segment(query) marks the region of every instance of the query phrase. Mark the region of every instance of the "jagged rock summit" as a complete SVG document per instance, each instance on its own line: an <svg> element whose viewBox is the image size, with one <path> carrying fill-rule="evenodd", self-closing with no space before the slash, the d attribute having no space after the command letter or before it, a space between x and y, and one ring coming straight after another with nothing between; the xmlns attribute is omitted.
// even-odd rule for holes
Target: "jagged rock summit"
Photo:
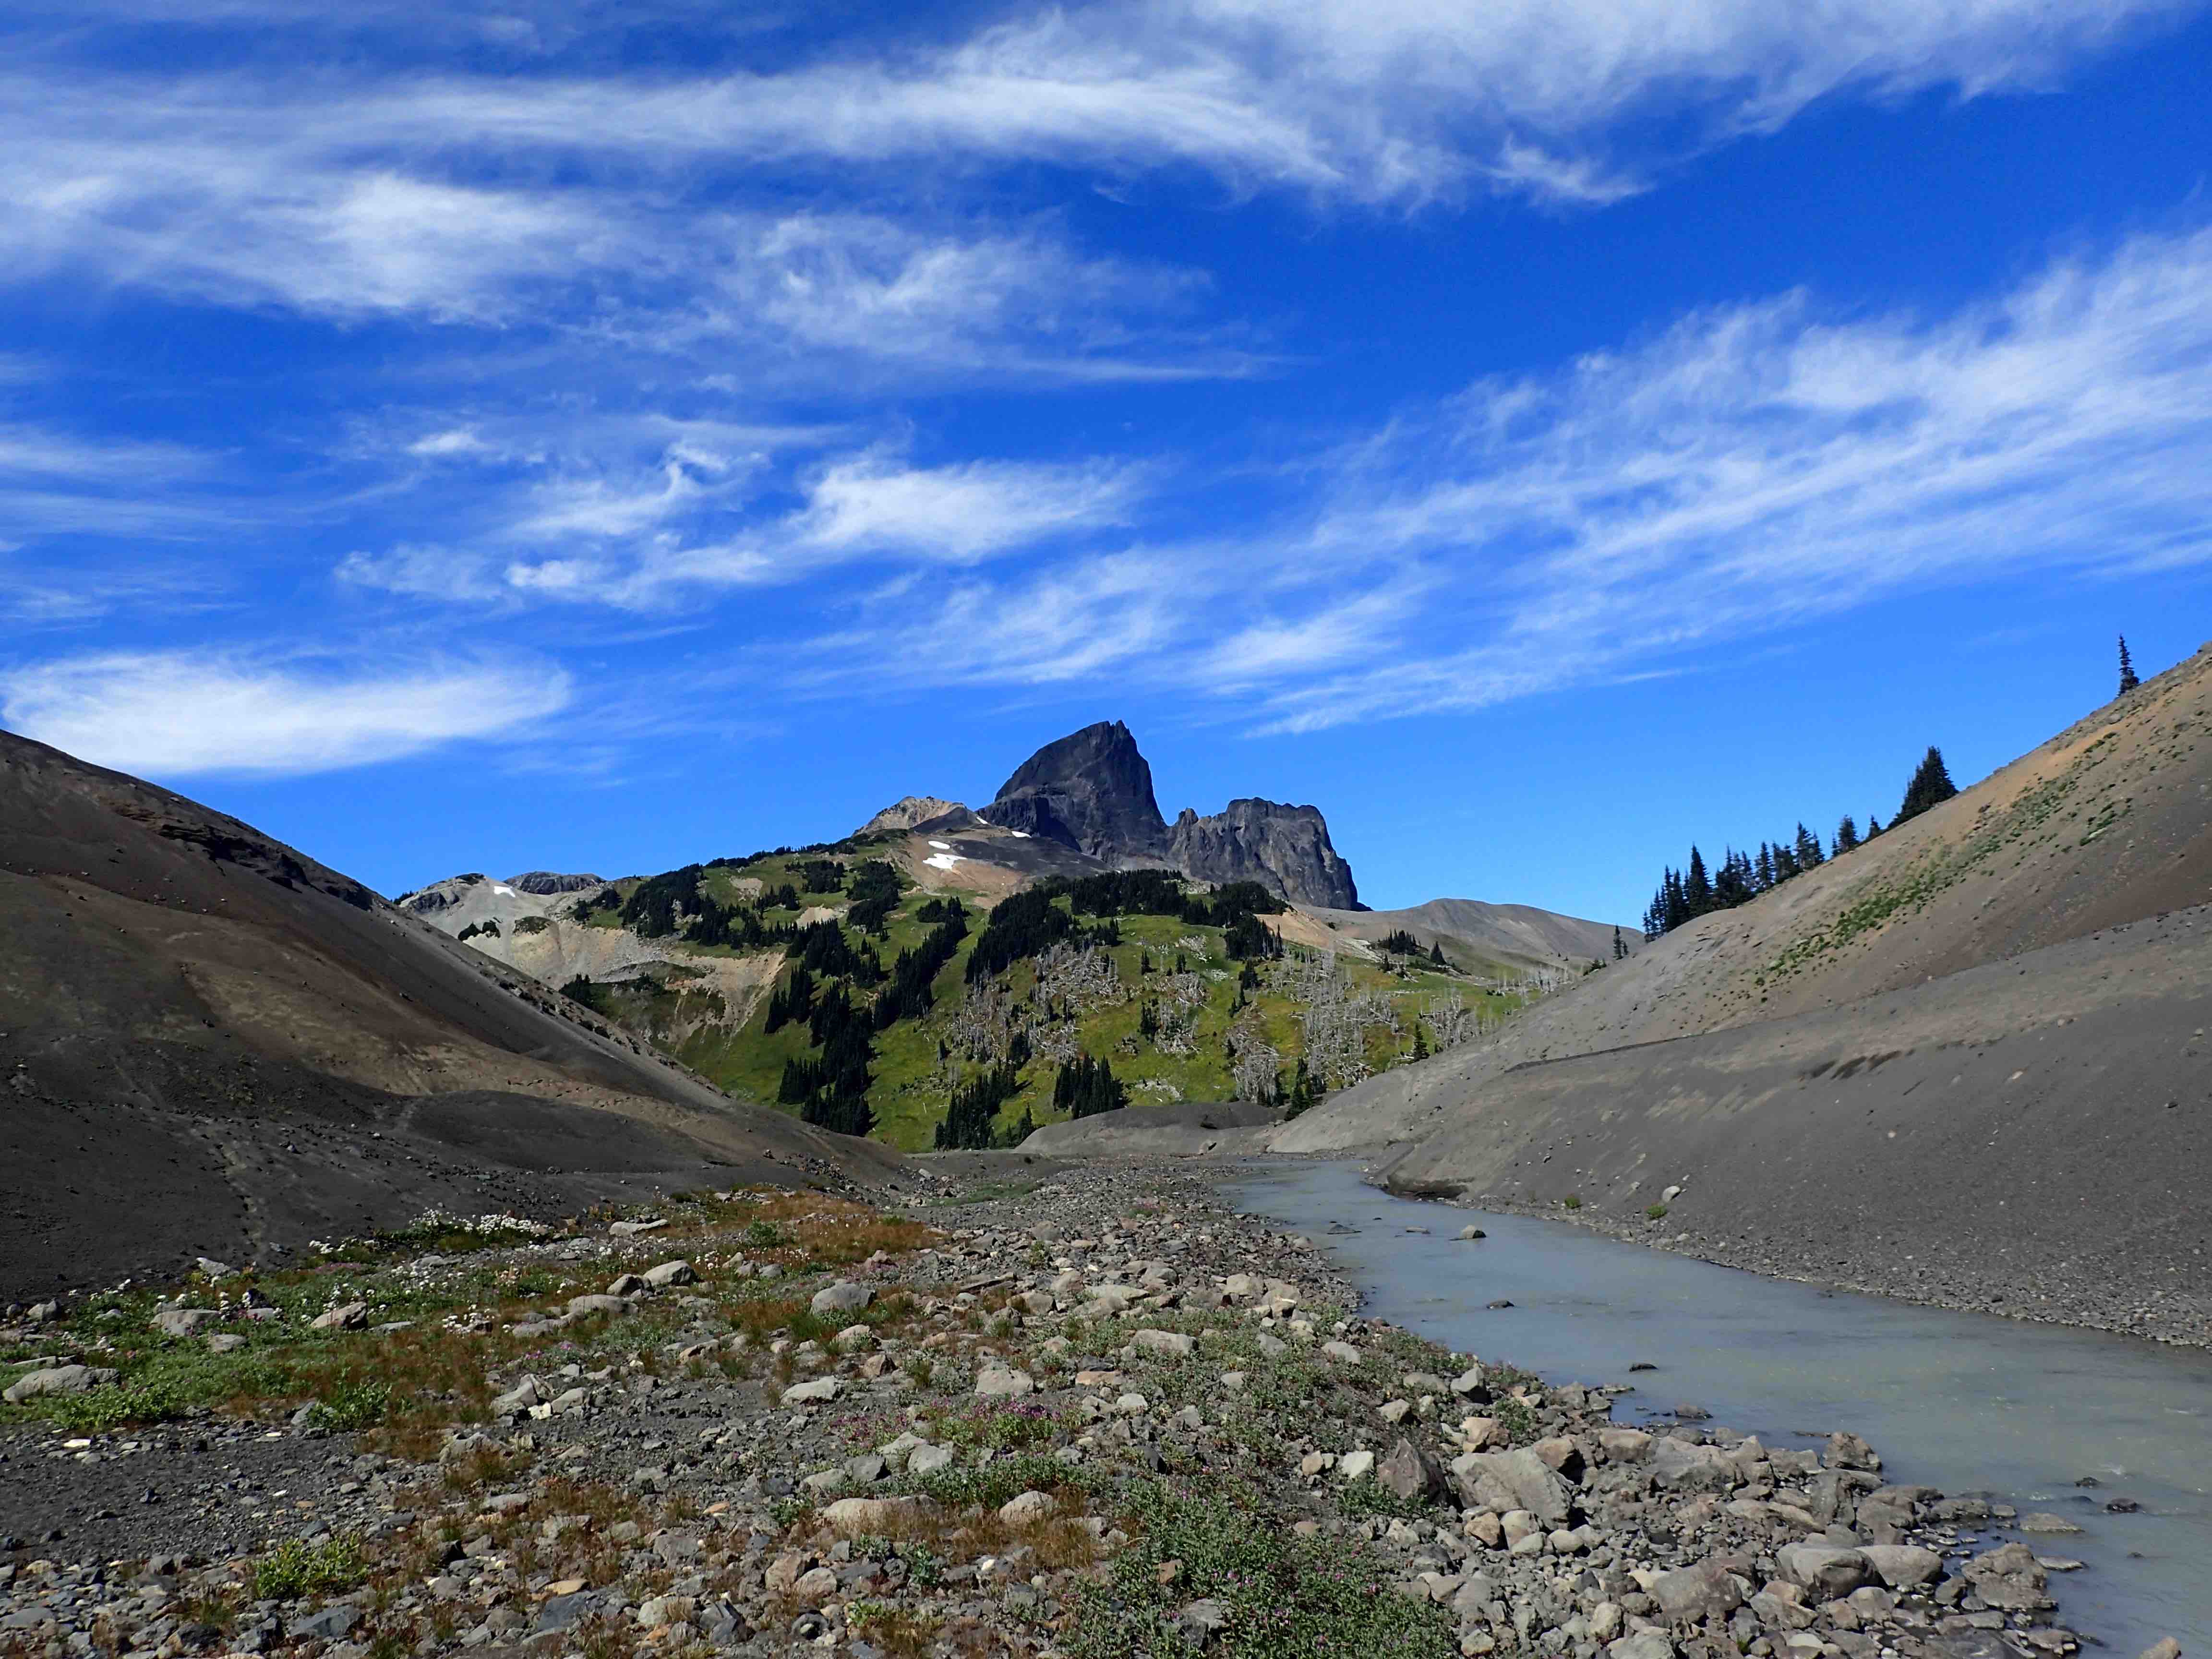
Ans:
<svg viewBox="0 0 2212 1659"><path fill-rule="evenodd" d="M1179 816L1170 835L1170 860L1188 876L1218 883L1253 880L1299 903L1336 909L1357 909L1360 902L1350 867L1333 847L1324 817L1317 808L1248 798L1232 800L1222 813L1203 817L1188 807Z"/></svg>
<svg viewBox="0 0 2212 1659"><path fill-rule="evenodd" d="M992 825L1048 838L1117 867L1169 865L1168 828L1156 802L1150 769L1125 723L1097 722L1041 748L1007 780L982 815Z"/></svg>
<svg viewBox="0 0 2212 1659"><path fill-rule="evenodd" d="M1255 881L1296 902L1344 909L1357 908L1359 901L1349 865L1335 852L1320 810L1249 797L1232 801L1222 813L1203 817L1186 808L1170 830L1157 805L1150 769L1125 723L1097 723L1040 749L1010 778L982 815L990 824L1047 838L1116 867L1166 866L1208 882Z"/></svg>

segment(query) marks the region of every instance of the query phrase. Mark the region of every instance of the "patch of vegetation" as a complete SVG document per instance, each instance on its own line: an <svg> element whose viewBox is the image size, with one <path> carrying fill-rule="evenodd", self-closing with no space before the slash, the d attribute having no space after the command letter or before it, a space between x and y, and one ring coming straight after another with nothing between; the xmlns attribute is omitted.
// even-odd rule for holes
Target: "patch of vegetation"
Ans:
<svg viewBox="0 0 2212 1659"><path fill-rule="evenodd" d="M1069 1649L1079 1659L1110 1659L1203 1645L1231 1659L1307 1659L1316 1654L1389 1655L1395 1659L1446 1659L1459 1653L1455 1629L1445 1609L1399 1595L1380 1563L1352 1540L1301 1538L1244 1494L1159 1486L1139 1488L1130 1498L1128 1522L1139 1535L1115 1558L1109 1583L1083 1587ZM1226 1620L1209 1641L1188 1638L1176 1626L1183 1609L1199 1601L1218 1601L1226 1610Z"/></svg>
<svg viewBox="0 0 2212 1659"><path fill-rule="evenodd" d="M300 1539L283 1542L255 1565L253 1582L257 1596L265 1600L287 1600L312 1595L335 1594L354 1587L365 1577L368 1567L357 1539L343 1535L315 1546Z"/></svg>

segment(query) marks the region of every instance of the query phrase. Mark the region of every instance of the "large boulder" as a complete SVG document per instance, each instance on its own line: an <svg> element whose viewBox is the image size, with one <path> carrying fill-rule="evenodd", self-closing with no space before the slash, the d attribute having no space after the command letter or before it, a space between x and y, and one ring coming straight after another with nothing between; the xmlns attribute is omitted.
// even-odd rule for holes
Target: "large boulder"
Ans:
<svg viewBox="0 0 2212 1659"><path fill-rule="evenodd" d="M1655 1575L1647 1589L1668 1618L1698 1622L1714 1615L1724 1616L1743 1604L1744 1596L1734 1577L1719 1565L1709 1561Z"/></svg>
<svg viewBox="0 0 2212 1659"><path fill-rule="evenodd" d="M118 1374L115 1369L75 1364L35 1370L19 1377L0 1395L8 1403L19 1403L36 1397L78 1394L115 1382Z"/></svg>
<svg viewBox="0 0 2212 1659"><path fill-rule="evenodd" d="M1719 1448L1667 1435L1652 1442L1644 1464L1655 1486L1671 1491L1723 1492L1732 1489L1741 1481L1740 1469L1733 1458Z"/></svg>
<svg viewBox="0 0 2212 1659"><path fill-rule="evenodd" d="M1863 1545L1861 1551L1883 1584L1893 1589L1912 1589L1939 1577L1942 1571L1942 1558L1935 1551L1915 1546L1885 1544Z"/></svg>
<svg viewBox="0 0 2212 1659"><path fill-rule="evenodd" d="M1802 1543L1785 1547L1776 1553L1780 1575L1790 1583L1799 1585L1817 1599L1830 1600L1843 1596L1869 1583L1875 1577L1870 1560L1862 1550L1814 1543Z"/></svg>
<svg viewBox="0 0 2212 1659"><path fill-rule="evenodd" d="M1572 1492L1565 1481L1527 1448L1496 1453L1473 1453L1455 1461L1452 1471L1464 1506L1502 1515L1518 1510L1528 1511L1550 1528L1566 1525L1572 1509Z"/></svg>
<svg viewBox="0 0 2212 1659"><path fill-rule="evenodd" d="M1376 1470L1378 1482L1404 1502L1431 1502L1443 1497L1448 1486L1443 1470L1426 1451L1408 1438L1400 1437Z"/></svg>

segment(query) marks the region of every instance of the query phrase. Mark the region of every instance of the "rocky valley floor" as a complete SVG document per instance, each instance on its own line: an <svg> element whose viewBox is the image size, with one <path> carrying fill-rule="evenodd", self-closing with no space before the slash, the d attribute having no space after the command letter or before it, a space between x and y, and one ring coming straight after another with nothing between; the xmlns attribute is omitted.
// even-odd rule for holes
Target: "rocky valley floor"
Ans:
<svg viewBox="0 0 2212 1659"><path fill-rule="evenodd" d="M1611 1420L1619 1386L1545 1388L1498 1356L1448 1353L1356 1313L1354 1295L1307 1242L1227 1212L1196 1178L1169 1170L1054 1169L1026 1190L972 1185L892 1215L843 1199L761 1190L699 1195L559 1227L434 1218L407 1236L348 1243L301 1271L252 1277L211 1263L163 1295L137 1287L11 1311L0 1350L0 1655L14 1659L236 1652L350 1659L442 1654L983 1656L1551 1654L1578 1659L1856 1659L2064 1655L2077 1644L2051 1595L2072 1563L2033 1542L2038 1519L1885 1478L1877 1454L1839 1424L1825 1443L1771 1447L1694 1418L1639 1430Z"/></svg>

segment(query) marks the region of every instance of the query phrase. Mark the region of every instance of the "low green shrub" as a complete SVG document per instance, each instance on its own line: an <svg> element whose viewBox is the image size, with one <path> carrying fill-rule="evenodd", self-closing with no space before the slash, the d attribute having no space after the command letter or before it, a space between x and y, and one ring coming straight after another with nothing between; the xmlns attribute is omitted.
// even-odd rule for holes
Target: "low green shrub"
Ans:
<svg viewBox="0 0 2212 1659"><path fill-rule="evenodd" d="M1155 1485L1133 1492L1128 1519L1140 1535L1115 1558L1109 1583L1082 1587L1070 1650L1079 1659L1121 1659L1124 1655L1176 1653L1201 1643L1176 1627L1182 1611L1197 1601L1218 1601L1226 1610L1225 1622L1205 1645L1226 1659L1308 1659L1313 1655L1391 1656L1393 1659L1449 1659L1460 1650L1455 1627L1444 1608L1398 1594L1381 1563L1352 1540L1300 1537L1239 1495L1206 1495Z"/></svg>
<svg viewBox="0 0 2212 1659"><path fill-rule="evenodd" d="M367 1565L357 1539L347 1536L331 1539L317 1546L295 1538L279 1545L255 1565L254 1577L255 1595L264 1600L293 1599L307 1595L333 1594L353 1587L366 1576Z"/></svg>

